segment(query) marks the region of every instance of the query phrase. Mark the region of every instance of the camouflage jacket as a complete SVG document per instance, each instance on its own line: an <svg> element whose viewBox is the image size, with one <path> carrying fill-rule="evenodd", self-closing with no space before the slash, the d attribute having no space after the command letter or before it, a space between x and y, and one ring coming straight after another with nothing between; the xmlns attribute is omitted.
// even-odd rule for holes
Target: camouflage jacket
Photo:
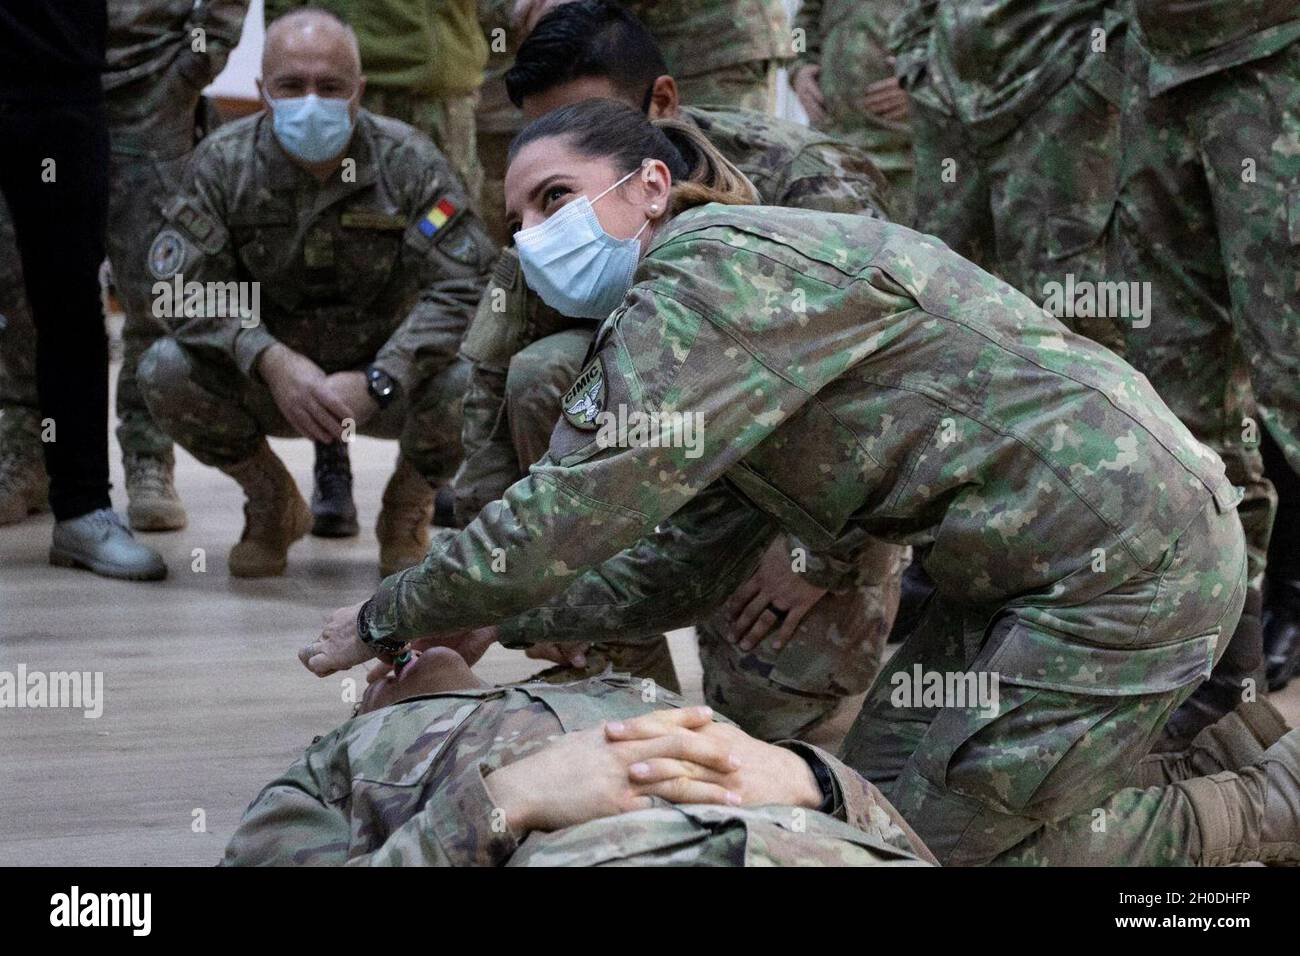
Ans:
<svg viewBox="0 0 1300 956"><path fill-rule="evenodd" d="M1117 5L1117 0L993 0L976 4L962 0L909 0L909 9L894 23L890 43L898 58L896 68L911 92L948 110L985 141L994 141L1006 135L1073 77L1093 49L1094 30L1106 31L1104 20L1106 10Z"/></svg>
<svg viewBox="0 0 1300 956"><path fill-rule="evenodd" d="M710 205L681 214L657 234L623 303L599 327L588 364L567 396L547 456L458 535L440 540L421 564L385 580L366 607L371 637L411 638L458 627L495 623L545 604L547 609L641 606L672 588L706 591L743 539L733 537L722 554L658 540L654 530L670 518L706 505L720 522L773 521L817 550L840 548L862 533L887 541L930 546L926 566L940 593L992 613L1013 603L1021 617L1053 627L1053 607L1078 605L1159 564L1181 532L1211 501L1230 512L1240 500L1217 456L1192 437L1142 376L1107 350L1073 334L1026 297L929 237L872 218L777 208ZM661 559L637 564L619 554L648 537ZM680 624L695 619L697 608L682 605Z"/></svg>
<svg viewBox="0 0 1300 956"><path fill-rule="evenodd" d="M802 45L791 70L810 65L821 66L819 83L826 102L828 120L819 126L863 148L883 171L912 168L910 124L875 117L866 110L863 100L871 83L894 76L888 44L891 24L902 14L904 0L802 0L795 22L796 51Z"/></svg>
<svg viewBox="0 0 1300 956"><path fill-rule="evenodd" d="M821 763L829 772L835 794L827 813L790 807L733 808L662 804L659 808L607 818L553 833L514 834L493 801L486 778L492 771L543 748L551 736L682 704L680 698L660 690L654 702L647 703L638 680L612 675L566 685L528 684L417 697L354 719L312 744L288 771L268 785L250 807L226 851L226 865L274 864L429 865L601 865L621 862L710 865L757 863L848 865L921 865L933 858L875 787L838 761L810 745L790 743L811 763Z"/></svg>
<svg viewBox="0 0 1300 956"><path fill-rule="evenodd" d="M355 368L372 361L405 386L417 375L433 374L454 360L469 317L485 287L494 249L448 163L428 138L405 124L361 111L344 167L321 184L292 162L276 142L268 114L261 113L223 126L200 144L187 168L180 191L163 212L168 223L150 249L150 269L162 293L178 284L257 283L261 312L255 321L205 308L185 317L180 302L173 304L172 332L187 347L221 352L249 374L262 351L277 340L314 360L328 373Z"/></svg>
<svg viewBox="0 0 1300 956"><path fill-rule="evenodd" d="M368 88L407 90L432 99L471 93L479 86L488 55L488 44L479 25L475 0L264 0L267 23L296 8L308 6L324 7L351 25L356 33Z"/></svg>
<svg viewBox="0 0 1300 956"><path fill-rule="evenodd" d="M1180 0L1135 0L1134 12L1140 31L1140 40L1151 56L1148 78L1148 92L1156 95L1183 83L1272 55L1300 39L1300 6L1293 0L1206 0L1193 4Z"/></svg>
<svg viewBox="0 0 1300 956"><path fill-rule="evenodd" d="M679 76L692 76L751 61L788 59L791 54L789 27L783 0L629 0L623 4L646 26L660 47L672 73Z"/></svg>
<svg viewBox="0 0 1300 956"><path fill-rule="evenodd" d="M221 71L230 52L238 43L249 0L113 0L108 4L109 16L107 63L103 80L106 91L163 72L179 59L188 78L198 88L203 87Z"/></svg>

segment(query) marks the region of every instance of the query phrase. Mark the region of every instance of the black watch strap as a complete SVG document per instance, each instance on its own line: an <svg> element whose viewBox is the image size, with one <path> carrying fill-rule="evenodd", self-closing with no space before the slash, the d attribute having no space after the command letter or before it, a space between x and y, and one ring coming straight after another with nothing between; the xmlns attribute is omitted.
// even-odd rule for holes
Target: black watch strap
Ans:
<svg viewBox="0 0 1300 956"><path fill-rule="evenodd" d="M357 629L360 639L368 646L382 653L397 654L406 646L406 642L390 638L373 638L370 629L370 601L366 601L362 606L357 615Z"/></svg>

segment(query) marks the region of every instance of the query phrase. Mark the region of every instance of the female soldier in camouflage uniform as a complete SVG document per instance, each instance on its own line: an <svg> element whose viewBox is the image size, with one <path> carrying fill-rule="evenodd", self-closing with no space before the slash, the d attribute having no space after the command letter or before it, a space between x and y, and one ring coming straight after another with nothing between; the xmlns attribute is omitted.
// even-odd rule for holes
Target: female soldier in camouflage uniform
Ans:
<svg viewBox="0 0 1300 956"><path fill-rule="evenodd" d="M336 612L300 659L322 676L430 635L497 621L511 640L581 639L583 621L611 630L624 609L663 608L654 628L675 625L726 594L752 565L751 544L776 525L817 547L851 552L860 535L931 546L925 564L937 590L916 630L874 687L844 747L847 762L881 787L943 863L1220 863L1244 859L1300 861L1300 730L1285 734L1251 765L1144 789L1128 785L1169 715L1207 674L1244 600L1245 552L1234 490L1219 459L1191 437L1145 380L1111 353L1073 334L1022 295L926 236L877 220L803 210L725 205L730 196L694 180L679 148L634 109L594 100L554 112L526 128L514 146L506 190L528 279L549 299L608 312L543 461L456 537L448 536L417 566L387 579L370 601ZM718 548L683 550L690 524L708 523ZM609 433L610 417L654 424L640 433ZM681 441L688 422L701 427L699 443Z"/></svg>

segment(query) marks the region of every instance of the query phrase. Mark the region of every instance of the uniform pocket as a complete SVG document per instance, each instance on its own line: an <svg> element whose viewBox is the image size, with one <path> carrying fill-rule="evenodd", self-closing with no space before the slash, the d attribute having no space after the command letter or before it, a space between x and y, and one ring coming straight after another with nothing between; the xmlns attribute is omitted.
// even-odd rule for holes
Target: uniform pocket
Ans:
<svg viewBox="0 0 1300 956"><path fill-rule="evenodd" d="M1018 621L1006 630L1005 637L976 661L970 671L987 674L997 689L997 713L991 717L973 708L945 708L934 721L917 754L918 770L935 785L976 799L1004 813L1027 816L1047 822L1096 806L1104 796L1123 786L1136 762L1144 756L1187 689L1209 673L1218 630L1160 647L1117 649L1085 645Z"/></svg>

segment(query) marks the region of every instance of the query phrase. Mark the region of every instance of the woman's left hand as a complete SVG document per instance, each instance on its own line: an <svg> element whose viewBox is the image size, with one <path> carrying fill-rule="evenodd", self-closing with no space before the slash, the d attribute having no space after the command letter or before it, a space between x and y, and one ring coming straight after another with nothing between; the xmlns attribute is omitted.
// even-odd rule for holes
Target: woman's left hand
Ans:
<svg viewBox="0 0 1300 956"><path fill-rule="evenodd" d="M727 637L747 653L771 635L773 650L780 650L793 636L800 622L828 591L809 583L792 567L784 536L779 536L769 547L753 575L737 589L726 605L731 618Z"/></svg>
<svg viewBox="0 0 1300 956"><path fill-rule="evenodd" d="M337 610L327 618L321 635L299 651L298 657L307 668L319 677L325 677L336 672L349 669L377 656L374 650L361 640L357 630L357 616L363 604L359 604Z"/></svg>

